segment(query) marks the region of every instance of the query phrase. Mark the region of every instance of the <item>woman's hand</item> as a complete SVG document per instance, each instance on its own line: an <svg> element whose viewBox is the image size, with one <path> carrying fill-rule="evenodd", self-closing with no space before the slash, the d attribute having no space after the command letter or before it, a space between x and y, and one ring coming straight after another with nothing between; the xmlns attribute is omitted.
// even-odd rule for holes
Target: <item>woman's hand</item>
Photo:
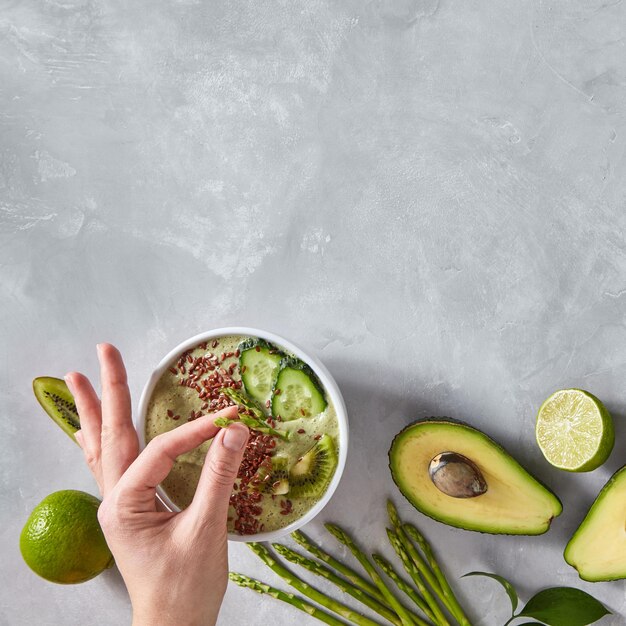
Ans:
<svg viewBox="0 0 626 626"><path fill-rule="evenodd" d="M154 438L138 456L138 438L131 420L131 404L125 368L120 353L111 344L99 344L98 350L101 372L102 402L98 397L88 379L77 372L68 373L65 379L75 399L82 428L75 435L103 496L98 516L109 546L128 589L133 609L133 626L156 625L211 625L215 623L227 584L227 515L230 495L248 437L248 429L239 422L222 431L212 423L216 416L234 416L235 406L195 420ZM156 500L156 487L168 474L177 456L191 450L210 438L214 438L206 458L196 493L190 506L179 514L158 510Z"/></svg>

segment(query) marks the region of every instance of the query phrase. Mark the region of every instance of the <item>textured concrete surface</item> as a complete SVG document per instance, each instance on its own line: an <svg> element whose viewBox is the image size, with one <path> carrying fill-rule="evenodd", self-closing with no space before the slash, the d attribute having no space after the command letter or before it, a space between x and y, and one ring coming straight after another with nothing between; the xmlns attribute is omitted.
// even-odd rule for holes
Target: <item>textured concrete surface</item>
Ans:
<svg viewBox="0 0 626 626"><path fill-rule="evenodd" d="M0 0L0 389L3 416L0 422L0 622L4 624L124 624L131 615L123 584L114 571L76 588L53 586L36 578L22 563L17 546L19 530L32 507L48 493L61 488L96 490L78 451L35 405L29 384L35 375L60 375L74 367L96 376L95 342L116 341L127 359L135 403L152 366L177 342L204 329L233 324L260 326L287 336L317 354L334 374L346 395L353 435L345 477L330 505L307 531L322 538L322 520L335 520L357 531L364 544L386 553L384 501L390 494L431 539L454 579L473 568L498 572L516 582L524 599L544 585L574 585L593 592L615 612L602 626L626 624L624 583L583 584L561 558L563 546L605 480L625 461L626 221L626 4L619 0L493 1L408 0L275 2L62 0ZM566 510L547 535L537 538L491 537L452 529L425 519L403 502L389 478L386 455L393 434L413 418L442 414L467 420L498 438L562 496ZM606 466L589 475L566 475L548 467L534 443L533 419L540 402L555 388L583 386L604 400L617 419L618 445ZM219 624L314 623L287 607L239 589L230 589ZM480 626L498 626L506 620L507 597L490 583L464 579L456 584ZM233 568L275 582L242 546L232 546Z"/></svg>

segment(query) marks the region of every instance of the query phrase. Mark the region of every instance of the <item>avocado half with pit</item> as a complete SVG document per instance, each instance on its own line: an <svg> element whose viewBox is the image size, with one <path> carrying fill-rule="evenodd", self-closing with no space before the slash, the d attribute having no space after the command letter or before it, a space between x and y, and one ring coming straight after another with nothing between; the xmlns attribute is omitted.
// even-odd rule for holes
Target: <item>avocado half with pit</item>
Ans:
<svg viewBox="0 0 626 626"><path fill-rule="evenodd" d="M566 546L564 553L566 562L576 568L581 579L592 582L607 581L626 578L626 535L625 531L626 509L626 465L614 474L603 488L589 510L586 516Z"/></svg>
<svg viewBox="0 0 626 626"><path fill-rule="evenodd" d="M444 418L436 418L413 423L400 432L394 439L389 452L390 467L393 479L402 493L416 509L433 519L458 528L496 534L540 535L548 530L552 520L562 512L562 505L557 496L530 474L498 444L485 434L469 425Z"/></svg>

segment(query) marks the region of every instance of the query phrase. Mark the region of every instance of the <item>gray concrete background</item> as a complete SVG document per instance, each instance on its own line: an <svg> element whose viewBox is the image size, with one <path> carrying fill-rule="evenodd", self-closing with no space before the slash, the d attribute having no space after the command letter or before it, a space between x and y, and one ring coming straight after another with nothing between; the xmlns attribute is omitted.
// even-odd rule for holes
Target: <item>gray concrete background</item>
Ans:
<svg viewBox="0 0 626 626"><path fill-rule="evenodd" d="M79 369L96 376L95 342L114 341L126 356L135 404L152 367L176 343L200 330L243 323L281 333L321 357L343 388L351 419L352 439L345 477L330 505L306 530L336 552L321 523L332 519L356 531L364 544L386 553L384 499L391 495L432 541L480 626L500 626L507 618L507 598L493 583L456 578L473 569L494 571L515 581L524 599L544 585L574 585L594 593L615 612L602 626L626 624L624 582L583 584L561 558L563 547L602 485L625 458L626 222L626 5L620 1L453 2L448 0L304 1L0 0L0 395L3 409L0 424L0 623L5 624L129 624L129 604L116 571L74 588L49 585L31 574L19 557L18 534L31 508L48 493L61 488L96 489L77 450L34 403L30 379ZM538 538L491 537L452 529L422 517L402 500L389 477L386 454L393 434L414 418L443 414L465 419L498 439L562 496L566 509L548 534ZM549 468L534 443L533 422L538 405L553 390L568 386L585 387L603 399L617 419L617 446L607 465L589 475L568 475ZM220 625L314 623L293 609L239 589L228 590ZM232 568L275 582L243 545L232 546Z"/></svg>

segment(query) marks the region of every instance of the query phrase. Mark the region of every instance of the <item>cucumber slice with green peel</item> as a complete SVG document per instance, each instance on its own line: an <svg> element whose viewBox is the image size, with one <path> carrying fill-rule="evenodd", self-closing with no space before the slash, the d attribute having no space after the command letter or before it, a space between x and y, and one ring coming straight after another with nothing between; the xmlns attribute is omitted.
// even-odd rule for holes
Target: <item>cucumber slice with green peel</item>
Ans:
<svg viewBox="0 0 626 626"><path fill-rule="evenodd" d="M73 396L70 392L64 380L51 377L39 377L33 380L33 390L38 401L49 416L61 427L63 431L75 441L74 435L81 427L78 413Z"/></svg>
<svg viewBox="0 0 626 626"><path fill-rule="evenodd" d="M262 339L249 339L239 344L239 367L242 381L246 391L252 398L264 406L270 398L275 377L284 355L273 345Z"/></svg>
<svg viewBox="0 0 626 626"><path fill-rule="evenodd" d="M299 418L316 416L326 410L327 404L322 387L312 369L300 360L292 357L283 357L272 391L271 410L273 417L281 416L282 421L288 421Z"/></svg>

